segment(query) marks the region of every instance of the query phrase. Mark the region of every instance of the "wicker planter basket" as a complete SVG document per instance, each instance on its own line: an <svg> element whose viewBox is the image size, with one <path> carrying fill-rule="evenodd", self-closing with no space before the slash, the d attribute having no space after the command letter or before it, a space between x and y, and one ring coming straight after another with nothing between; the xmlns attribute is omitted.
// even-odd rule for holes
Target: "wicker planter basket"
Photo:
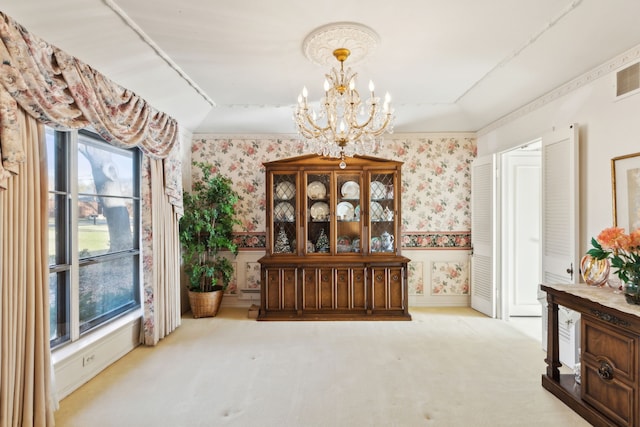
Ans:
<svg viewBox="0 0 640 427"><path fill-rule="evenodd" d="M197 292L189 291L189 300L193 317L195 318L210 317L215 317L221 304L222 298L224 294L224 290L216 290L218 291L206 292Z"/></svg>

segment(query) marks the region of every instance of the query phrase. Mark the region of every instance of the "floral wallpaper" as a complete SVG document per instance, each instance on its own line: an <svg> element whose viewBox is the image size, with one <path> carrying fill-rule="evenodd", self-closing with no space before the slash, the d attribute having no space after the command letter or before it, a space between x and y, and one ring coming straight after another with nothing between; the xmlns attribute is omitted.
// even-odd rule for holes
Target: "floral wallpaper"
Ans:
<svg viewBox="0 0 640 427"><path fill-rule="evenodd" d="M431 291L433 295L450 294L469 294L469 278L467 264L458 262L434 262L432 265L432 284Z"/></svg>
<svg viewBox="0 0 640 427"><path fill-rule="evenodd" d="M245 289L253 289L258 290L260 287L260 264L257 262L247 262L246 265L246 274L245 272L246 280Z"/></svg>
<svg viewBox="0 0 640 427"><path fill-rule="evenodd" d="M423 262L410 262L408 266L408 291L409 295L423 295L424 291L423 268Z"/></svg>
<svg viewBox="0 0 640 427"><path fill-rule="evenodd" d="M402 229L406 232L437 232L437 236L419 233L403 240L404 245L416 247L468 247L469 243L463 235L449 232L470 232L470 165L476 154L476 142L474 137L436 137L423 137L386 139L374 156L404 162L402 173ZM242 223L238 232L265 232L265 172L262 163L279 159L304 155L302 142L297 139L241 139L195 138L192 147L192 160L210 162L217 172L227 175L233 180L241 197L238 210ZM247 241L251 246L251 237Z"/></svg>
<svg viewBox="0 0 640 427"><path fill-rule="evenodd" d="M401 187L402 195L402 248L409 250L470 250L470 195L471 187L470 166L477 153L475 137L471 134L425 134L387 137L374 156L403 162ZM266 241L265 232L266 207L264 162L305 155L303 142L294 137L225 138L217 136L195 136L192 145L192 160L207 162L213 165L214 170L231 178L240 197L237 207L241 223L236 229L235 240L241 250L264 250ZM427 287L423 278L423 263L411 262L409 266L409 295L425 295L425 287L430 295L459 295L468 294L469 285L467 267L462 263L433 263L431 282ZM259 263L247 263L244 272L247 283L240 288L259 289ZM237 293L237 283L232 292Z"/></svg>

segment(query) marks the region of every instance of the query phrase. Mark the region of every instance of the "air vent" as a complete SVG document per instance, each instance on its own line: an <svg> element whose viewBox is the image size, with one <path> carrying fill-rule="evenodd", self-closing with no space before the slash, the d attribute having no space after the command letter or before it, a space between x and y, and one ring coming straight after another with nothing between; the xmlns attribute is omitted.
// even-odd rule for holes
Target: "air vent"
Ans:
<svg viewBox="0 0 640 427"><path fill-rule="evenodd" d="M640 62L639 62L617 72L616 77L616 96L619 97L640 89Z"/></svg>

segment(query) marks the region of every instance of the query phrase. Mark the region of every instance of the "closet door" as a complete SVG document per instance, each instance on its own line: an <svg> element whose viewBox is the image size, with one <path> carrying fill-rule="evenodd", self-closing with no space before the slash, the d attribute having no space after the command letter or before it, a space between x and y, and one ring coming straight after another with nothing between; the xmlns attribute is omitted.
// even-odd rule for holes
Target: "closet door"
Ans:
<svg viewBox="0 0 640 427"><path fill-rule="evenodd" d="M578 126L574 123L563 130L542 137L542 211L541 256L542 282L550 284L567 283L565 284L579 283L579 213ZM579 359L578 351L580 314L564 307L559 307L559 333L560 361L567 366L573 367ZM548 315L545 294L541 293L540 297L543 304L542 321L542 349L547 350L547 337Z"/></svg>
<svg viewBox="0 0 640 427"><path fill-rule="evenodd" d="M471 285L471 304L472 308L492 318L496 318L496 278L495 253L494 248L495 240L495 188L496 184L495 161L495 155L485 156L473 161L471 177L472 183L471 199L472 227Z"/></svg>
<svg viewBox="0 0 640 427"><path fill-rule="evenodd" d="M542 281L549 284L568 283L578 283L579 274L578 235L579 180L578 171L578 126L574 124L569 126L566 130L557 132L543 137L542 142L542 238Z"/></svg>

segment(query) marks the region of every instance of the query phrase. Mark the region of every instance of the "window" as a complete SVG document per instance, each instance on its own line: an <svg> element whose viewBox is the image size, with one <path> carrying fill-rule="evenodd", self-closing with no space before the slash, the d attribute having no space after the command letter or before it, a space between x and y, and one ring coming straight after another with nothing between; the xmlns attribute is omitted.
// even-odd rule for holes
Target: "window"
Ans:
<svg viewBox="0 0 640 427"><path fill-rule="evenodd" d="M47 142L49 189L49 238L51 347L74 340L81 335L102 325L124 313L140 307L139 263L140 155L138 149L125 150L112 146L93 133L86 131L57 131L47 128Z"/></svg>

